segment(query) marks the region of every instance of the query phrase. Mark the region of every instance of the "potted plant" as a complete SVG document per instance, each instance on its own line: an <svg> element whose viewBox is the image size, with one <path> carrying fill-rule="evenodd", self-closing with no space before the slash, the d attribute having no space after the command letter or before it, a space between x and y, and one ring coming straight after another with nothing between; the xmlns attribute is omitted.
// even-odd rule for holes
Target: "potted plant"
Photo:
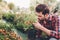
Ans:
<svg viewBox="0 0 60 40"><path fill-rule="evenodd" d="M24 30L25 32L29 30L34 28L33 25L33 23L37 21L37 16L33 13L29 14L25 13L21 13L17 15L20 15L14 18L16 18L15 21L16 25L15 23L16 27L16 28Z"/></svg>

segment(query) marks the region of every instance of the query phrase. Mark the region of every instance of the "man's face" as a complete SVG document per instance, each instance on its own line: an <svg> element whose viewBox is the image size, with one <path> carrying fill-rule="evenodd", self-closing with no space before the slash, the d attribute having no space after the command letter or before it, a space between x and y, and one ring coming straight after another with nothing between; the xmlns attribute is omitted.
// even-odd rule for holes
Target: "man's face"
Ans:
<svg viewBox="0 0 60 40"><path fill-rule="evenodd" d="M37 15L39 20L41 20L48 19L49 15L47 13L44 15L43 16L42 12L38 13L35 14Z"/></svg>
<svg viewBox="0 0 60 40"><path fill-rule="evenodd" d="M36 15L37 15L39 20L44 20L44 16L41 11L40 13L36 13Z"/></svg>

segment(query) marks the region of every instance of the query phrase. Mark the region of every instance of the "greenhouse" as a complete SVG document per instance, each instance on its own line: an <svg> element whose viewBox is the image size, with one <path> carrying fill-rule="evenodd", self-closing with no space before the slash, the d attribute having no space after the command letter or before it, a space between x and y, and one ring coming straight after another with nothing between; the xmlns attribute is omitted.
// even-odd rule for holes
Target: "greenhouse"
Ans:
<svg viewBox="0 0 60 40"><path fill-rule="evenodd" d="M0 40L60 40L60 19L59 21L60 17L60 0L0 0ZM51 19L50 17L51 15Z"/></svg>

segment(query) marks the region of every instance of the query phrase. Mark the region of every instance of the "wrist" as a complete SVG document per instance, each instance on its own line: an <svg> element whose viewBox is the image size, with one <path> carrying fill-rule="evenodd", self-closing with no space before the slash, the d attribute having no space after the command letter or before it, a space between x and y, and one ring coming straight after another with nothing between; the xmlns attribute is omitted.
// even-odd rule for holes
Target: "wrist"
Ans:
<svg viewBox="0 0 60 40"><path fill-rule="evenodd" d="M49 30L46 28L42 26L41 26L40 30L41 30L47 34L50 35L51 34L51 30Z"/></svg>

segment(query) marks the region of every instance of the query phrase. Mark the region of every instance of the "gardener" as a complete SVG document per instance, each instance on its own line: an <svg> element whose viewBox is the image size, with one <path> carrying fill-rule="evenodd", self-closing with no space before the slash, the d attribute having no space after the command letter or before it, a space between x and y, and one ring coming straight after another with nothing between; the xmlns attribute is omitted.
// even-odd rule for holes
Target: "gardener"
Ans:
<svg viewBox="0 0 60 40"><path fill-rule="evenodd" d="M49 40L60 40L60 20L59 16L50 15L49 13L49 9L45 4L41 4L37 6L36 9L36 13L38 17L39 21L38 21L35 23L32 24L36 27L34 28L36 28L46 33L50 38Z"/></svg>

